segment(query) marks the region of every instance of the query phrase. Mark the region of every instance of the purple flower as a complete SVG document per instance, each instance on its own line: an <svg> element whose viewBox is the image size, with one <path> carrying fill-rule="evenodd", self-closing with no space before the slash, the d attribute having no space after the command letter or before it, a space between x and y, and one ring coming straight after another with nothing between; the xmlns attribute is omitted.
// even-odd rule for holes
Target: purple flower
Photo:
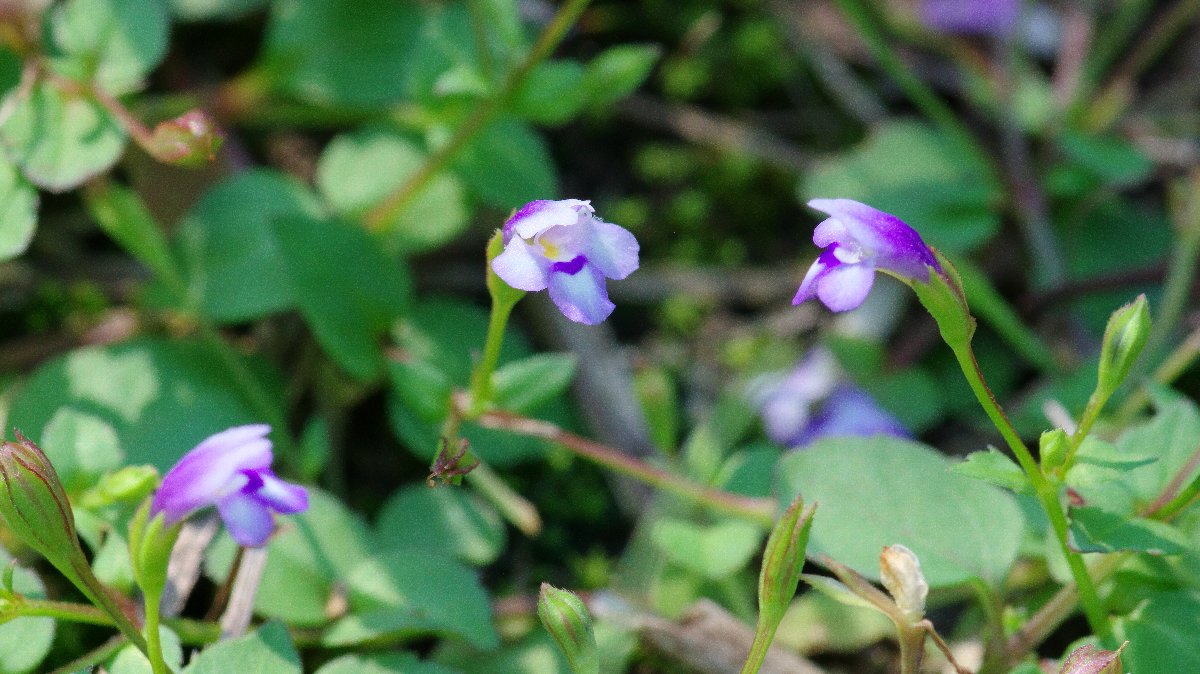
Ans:
<svg viewBox="0 0 1200 674"><path fill-rule="evenodd" d="M970 35L989 35L1004 37L1011 34L1016 27L1020 11L1020 0L920 0L919 13L922 22L934 30L948 33Z"/></svg>
<svg viewBox="0 0 1200 674"><path fill-rule="evenodd" d="M846 311L859 307L871 289L877 269L907 280L928 282L929 266L940 272L940 267L933 254L918 233L897 217L849 199L815 199L808 202L809 207L826 212L831 216L819 224L814 231L813 241L824 250L807 272L792 303L797 305L814 297L819 298L831 311Z"/></svg>
<svg viewBox="0 0 1200 674"><path fill-rule="evenodd" d="M152 514L164 513L167 526L180 521L196 510L212 505L216 506L232 537L242 546L255 547L265 544L274 527L271 512L296 513L306 510L309 504L306 488L279 480L270 468L273 458L271 441L266 437L270 430L270 426L259 424L234 427L208 437L180 459L164 477L152 504Z"/></svg>
<svg viewBox="0 0 1200 674"><path fill-rule="evenodd" d="M496 274L511 287L527 291L540 291L548 288L550 296L558 308L568 319L585 324L595 324L604 320L615 308L607 295L605 279L623 279L638 268L638 243L631 233L619 226L598 219L588 201L570 199L561 201L539 200L528 203L504 223L503 231L504 251L493 260L492 267Z"/></svg>
<svg viewBox="0 0 1200 674"><path fill-rule="evenodd" d="M752 384L750 397L761 413L766 433L771 440L789 448L802 447L822 437L839 436L868 436L883 434L910 438L908 430L893 416L879 406L869 394L843 380L836 362L830 351L820 348L812 351L788 374L781 376L763 378Z"/></svg>

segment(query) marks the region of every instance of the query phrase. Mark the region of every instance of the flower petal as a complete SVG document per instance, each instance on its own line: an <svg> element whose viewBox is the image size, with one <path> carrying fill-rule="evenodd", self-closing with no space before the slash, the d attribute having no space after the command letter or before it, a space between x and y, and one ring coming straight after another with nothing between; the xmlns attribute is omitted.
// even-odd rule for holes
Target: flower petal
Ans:
<svg viewBox="0 0 1200 674"><path fill-rule="evenodd" d="M561 272L550 274L549 294L561 312L569 319L576 322L591 325L600 323L613 311L614 305L608 298L603 275L592 264L586 264L577 274L569 274Z"/></svg>
<svg viewBox="0 0 1200 674"><path fill-rule="evenodd" d="M798 305L816 296L816 291L819 281L832 269L845 264L836 255L839 244L831 243L818 257L810 267L792 301L792 305Z"/></svg>
<svg viewBox="0 0 1200 674"><path fill-rule="evenodd" d="M263 484L251 495L256 499L273 510L285 514L297 513L307 510L309 502L307 488L281 480L270 470L259 471L258 476Z"/></svg>
<svg viewBox="0 0 1200 674"><path fill-rule="evenodd" d="M881 434L907 438L912 435L892 414L885 410L867 392L848 384L841 384L832 392L804 430L795 436L793 446L806 445L822 437L839 436L871 436Z"/></svg>
<svg viewBox="0 0 1200 674"><path fill-rule="evenodd" d="M624 279L639 267L639 245L632 233L616 224L605 222L597 218L592 218L592 235L585 253L588 258L606 277L616 280Z"/></svg>
<svg viewBox="0 0 1200 674"><path fill-rule="evenodd" d="M928 280L928 266L941 269L931 251L916 231L897 217L850 199L813 199L807 204L832 216L820 223L814 231L813 242L822 247L835 243L860 249L864 257L875 257L874 265L904 277L923 282Z"/></svg>
<svg viewBox="0 0 1200 674"><path fill-rule="evenodd" d="M492 261L492 267L496 274L509 285L517 289L529 291L540 291L547 287L549 280L549 269L550 263L539 250L521 238L514 238L508 242L504 250Z"/></svg>
<svg viewBox="0 0 1200 674"><path fill-rule="evenodd" d="M829 309L836 312L851 310L860 306L868 294L873 284L875 269L865 261L854 265L845 264L827 270L816 282L816 294Z"/></svg>
<svg viewBox="0 0 1200 674"><path fill-rule="evenodd" d="M557 201L551 200L538 200L526 204L504 223L503 234L506 244L514 234L523 239L531 239L550 228L558 225L567 226L576 224L582 216L589 215L594 212L588 201L570 199Z"/></svg>
<svg viewBox="0 0 1200 674"><path fill-rule="evenodd" d="M268 467L272 460L272 443L265 435L271 431L267 425L249 425L232 428L207 438L186 454L164 477L152 505L153 512L164 512L168 523L179 521L195 510L213 503L240 472Z"/></svg>
<svg viewBox="0 0 1200 674"><path fill-rule="evenodd" d="M248 547L257 547L265 544L274 528L273 518L267 506L257 500L251 495L239 491L226 496L217 503L219 513L229 533L240 545Z"/></svg>

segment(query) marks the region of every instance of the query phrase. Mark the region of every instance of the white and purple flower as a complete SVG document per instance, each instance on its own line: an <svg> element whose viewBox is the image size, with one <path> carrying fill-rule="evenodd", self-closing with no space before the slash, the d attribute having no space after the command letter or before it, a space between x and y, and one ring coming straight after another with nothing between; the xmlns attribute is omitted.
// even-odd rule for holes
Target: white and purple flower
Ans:
<svg viewBox="0 0 1200 674"><path fill-rule="evenodd" d="M807 203L812 208L823 211L831 216L815 227L813 242L825 249L809 269L792 302L795 306L816 296L832 311L848 311L861 305L872 287L876 270L884 271L905 280L928 282L930 266L940 273L940 265L918 233L897 217L850 199L813 199Z"/></svg>
<svg viewBox="0 0 1200 674"><path fill-rule="evenodd" d="M789 448L803 447L822 437L890 435L898 437L911 437L909 431L892 415L881 407L868 393L845 381L832 354L827 349L819 348L812 351L790 372L780 375L767 375L751 384L750 399L760 411L766 434L772 441Z"/></svg>
<svg viewBox="0 0 1200 674"><path fill-rule="evenodd" d="M992 35L998 37L1004 37L1011 34L1017 25L1021 7L1021 0L921 0L919 7L919 15L923 23L933 29L941 32L966 35Z"/></svg>
<svg viewBox="0 0 1200 674"><path fill-rule="evenodd" d="M589 325L599 323L610 315L614 307L607 294L606 279L622 280L638 268L639 245L632 234L620 226L606 222L595 216L589 201L569 199L560 201L538 200L526 204L505 222L502 234L505 250L493 260L492 268L501 279L514 288L531 292L548 289L551 298L562 313L570 320Z"/></svg>
<svg viewBox="0 0 1200 674"><path fill-rule="evenodd" d="M231 536L242 546L257 547L266 543L274 528L272 511L288 514L301 512L309 508L306 488L278 479L270 468L273 458L271 441L266 437L270 430L270 426L258 424L234 427L208 437L181 458L164 477L152 504L152 515L163 513L167 526L181 521L194 512L205 507L215 505Z"/></svg>

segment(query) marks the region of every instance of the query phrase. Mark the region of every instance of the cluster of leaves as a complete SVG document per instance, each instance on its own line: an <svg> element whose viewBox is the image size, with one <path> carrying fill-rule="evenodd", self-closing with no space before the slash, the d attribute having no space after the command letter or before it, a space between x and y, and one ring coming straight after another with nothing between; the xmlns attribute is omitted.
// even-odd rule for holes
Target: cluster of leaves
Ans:
<svg viewBox="0 0 1200 674"><path fill-rule="evenodd" d="M990 671L1040 672L1029 653L1070 615L1050 595L1076 581L1067 557L1087 553L1127 664L1135 671L1200 671L1191 643L1200 626L1195 497L1200 411L1186 396L1152 384L1153 417L1121 408L1054 465L1054 433L1043 437L1042 463L1070 517L1070 547L1064 551L1027 472L995 449L956 461L923 441L831 438L794 453L764 441L740 385L725 382L787 363L808 336L782 344L779 327L758 321L729 333L702 332L689 297L668 299L663 334L640 332L652 357L629 381L646 422L646 445L675 491L650 499L618 559L571 524L550 521L539 548L509 531L535 532L526 496L547 516L607 521L616 499L571 471L578 465L551 442L466 419L453 431L484 464L525 487L519 495L493 481L429 490L423 483L489 332L489 315L461 287L482 291L484 241L514 206L559 195L562 184L641 190L614 200L607 217L641 231L647 257L733 269L747 261L789 265L801 227L765 228L812 196L850 197L901 217L955 262L980 327L974 350L997 399L1023 399L1011 415L1022 435L1043 431L1045 401L1082 411L1095 387L1094 347L1108 314L1140 286L1059 302L1051 291L1132 275L1174 250L1190 284L1200 226L1156 197L1165 173L1116 124L1139 113L1118 96L1089 101L1109 64L1093 64L1065 114L1041 63L1017 57L1001 79L967 66L954 93L972 121L1037 154L1037 168L993 159L986 146L936 106L917 104L924 117L862 117L825 77L840 71L882 111L896 105L852 72L831 38L795 58L787 38L796 18L786 3L598 3L584 33L617 25L618 35L578 48L587 58L550 58L588 3L570 0L539 22L523 18L515 0L67 0L26 4L5 17L0 62L0 257L53 258L63 219L94 224L139 265L130 302L136 324L41 359L3 392L4 419L44 446L71 498L97 577L120 594L136 593L125 534L135 506L153 487L145 464L163 471L199 440L219 429L255 421L273 424L281 471L314 485L310 511L287 519L271 542L252 610L263 622L246 635L217 643L212 620L168 619L164 631L170 665L184 672L551 672L567 667L548 634L503 614L501 593L531 594L542 574L597 590L596 658L607 673L674 655L646 626L714 597L743 623L755 623L755 571L771 519L800 497L821 504L811 523L810 552L878 581L880 549L900 542L919 557L933 607L961 606L953 637L987 641ZM992 437L949 351L850 322L820 335L847 373L916 433L975 449ZM763 136L805 146L791 165L709 133L704 150L660 137L632 149L596 148L631 133L601 116L646 81L659 58L653 110L734 114L803 97L804 131ZM588 353L543 353L510 327L492 380L494 408L574 429L577 410L564 394ZM65 621L23 615L0 625L0 672L26 672L84 659L115 674L147 671L135 647L113 648ZM843 604L848 586L814 579L831 594L803 593L784 612L776 641L803 653L855 653L893 633L878 612ZM228 144L192 199L179 173L145 159L172 160L154 126L197 107L209 107ZM170 41L181 32L210 36L235 25L262 38L252 61L226 77L193 69ZM4 531L0 561L20 560L5 589L30 599L72 596ZM864 13L930 53L979 56L976 43L936 37L850 0L837 3L852 21ZM240 565L237 545L221 534L205 552L204 576L220 604ZM298 133L314 150L271 166L271 142ZM1145 354L1151 366L1161 364L1183 309L1176 307ZM596 159L553 156L585 127ZM895 301L868 321L892 326L905 307ZM460 245L470 278L453 279ZM629 43L629 35L667 42L669 48ZM1138 24L1137 8L1120 13L1120 27ZM628 176L606 164L630 157ZM213 79L181 91L174 80ZM684 334L700 345L661 344ZM1134 369L1130 389L1151 369ZM1057 642L1042 655L1068 654Z"/></svg>

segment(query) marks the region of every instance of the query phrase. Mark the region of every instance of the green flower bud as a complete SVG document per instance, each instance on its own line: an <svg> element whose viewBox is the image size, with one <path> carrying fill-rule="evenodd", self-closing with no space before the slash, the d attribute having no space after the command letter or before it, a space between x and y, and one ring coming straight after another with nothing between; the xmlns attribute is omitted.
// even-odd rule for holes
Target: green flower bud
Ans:
<svg viewBox="0 0 1200 674"><path fill-rule="evenodd" d="M1063 429L1054 429L1042 433L1039 443L1039 451L1040 461L1044 471L1048 473L1063 465L1066 460L1069 449L1071 445L1069 436Z"/></svg>
<svg viewBox="0 0 1200 674"><path fill-rule="evenodd" d="M140 646L144 646L144 640L134 623L132 607L108 590L93 573L83 552L75 527L73 510L55 470L42 450L18 432L18 442L4 441L0 446L0 515L17 538L38 552L66 577L95 605L107 612L127 638Z"/></svg>
<svg viewBox="0 0 1200 674"><path fill-rule="evenodd" d="M144 594L149 597L161 597L167 579L167 568L171 553L182 526L181 522L169 526L165 524L165 513L158 513L151 516L153 498L146 498L130 522L129 537L129 547L134 577Z"/></svg>
<svg viewBox="0 0 1200 674"><path fill-rule="evenodd" d="M759 630L768 629L773 634L795 595L805 558L805 554L815 506L804 509L802 499L798 495L776 524L769 537L765 548L759 581Z"/></svg>
<svg viewBox="0 0 1200 674"><path fill-rule="evenodd" d="M922 574L919 560L915 554L905 546L898 544L884 547L880 556L881 582L891 595L898 607L911 624L918 622L923 618L926 598L929 588Z"/></svg>
<svg viewBox="0 0 1200 674"><path fill-rule="evenodd" d="M595 674L599 672L599 659L591 619L583 602L573 593L552 587L547 583L542 583L540 591L537 610L540 620L565 654L572 672L576 674Z"/></svg>
<svg viewBox="0 0 1200 674"><path fill-rule="evenodd" d="M1146 297L1143 293L1133 302L1115 311L1109 319L1101 348L1097 392L1105 399L1112 395L1125 378L1142 350L1150 333L1151 324Z"/></svg>
<svg viewBox="0 0 1200 674"><path fill-rule="evenodd" d="M0 513L13 535L40 554L75 584L81 586L85 577L91 575L90 568L82 550L76 531L73 510L55 470L42 450L18 432L19 442L4 441L0 448Z"/></svg>
<svg viewBox="0 0 1200 674"><path fill-rule="evenodd" d="M146 148L155 158L166 163L182 166L193 167L201 166L214 160L223 140L212 121L205 113L194 109L174 119L159 123L153 130L150 146Z"/></svg>
<svg viewBox="0 0 1200 674"><path fill-rule="evenodd" d="M119 503L136 503L152 493L158 484L158 472L153 466L128 466L103 476L97 484L83 493L79 499L80 505L86 509L99 509Z"/></svg>

